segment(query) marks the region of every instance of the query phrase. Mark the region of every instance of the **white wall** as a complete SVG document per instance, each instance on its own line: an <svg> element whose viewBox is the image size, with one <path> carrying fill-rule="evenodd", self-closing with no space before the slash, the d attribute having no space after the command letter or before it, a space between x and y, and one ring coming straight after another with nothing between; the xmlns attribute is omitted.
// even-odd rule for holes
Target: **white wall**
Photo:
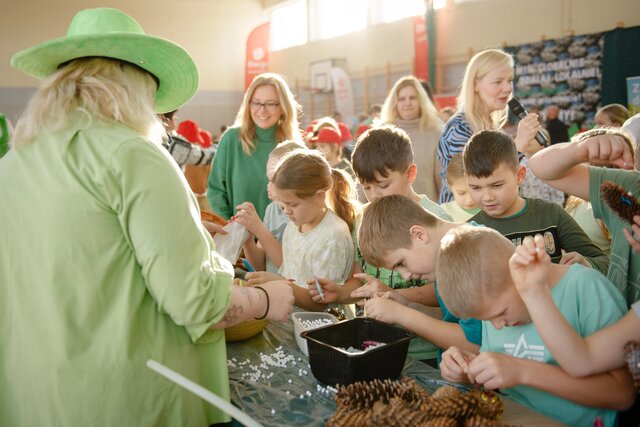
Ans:
<svg viewBox="0 0 640 427"><path fill-rule="evenodd" d="M165 37L182 45L192 54L199 68L201 79L200 90L194 99L184 107L181 116L198 120L202 126L215 132L222 123L231 123L241 99L244 81L244 58L246 39L251 30L268 19L268 7L278 4L278 0L86 0L79 2L63 0L25 0L11 2L11 7L4 7L0 29L0 110L15 118L37 84L35 80L10 68L9 59L16 51L64 34L70 20L79 7L111 6L121 9L133 16L148 33ZM436 51L438 65L465 62L474 51L505 44L517 44L567 35L571 31L580 34L613 29L620 20L627 26L640 25L640 0L474 0L439 10L436 24L438 33ZM293 86L297 79L303 86L308 78L309 62L341 57L346 60L346 69L355 77L361 77L366 67L371 75L384 73L388 63L393 64L392 71L410 70L413 59L413 38L410 18L396 22L373 26L364 31L271 53L271 70L283 73Z"/></svg>
<svg viewBox="0 0 640 427"><path fill-rule="evenodd" d="M628 27L640 25L640 0L477 0L455 4L450 0L447 7L437 11L436 62L440 64L466 62L472 53L486 48L525 43L540 40L543 36L550 39L568 35L572 30L576 35L614 29L620 20ZM380 71L389 62L393 64L407 64L413 61L414 53L411 18L391 23L372 26L363 31L328 40L314 41L307 44L271 53L271 70L285 74L292 82L296 79L307 81L310 62L334 58L345 58L347 71L358 76L366 67Z"/></svg>
<svg viewBox="0 0 640 427"><path fill-rule="evenodd" d="M247 36L253 28L269 19L259 0L84 0L80 2L64 0L24 0L11 2L11 6L3 8L0 29L0 109L14 119L19 112L37 84L36 80L11 68L8 61L15 52L50 39L63 36L74 14L81 8L102 7L114 7L122 10L136 19L147 33L169 39L183 46L194 58L200 72L200 90L194 99L183 108L180 117L197 119L201 125L215 133L221 124L231 122L239 105L244 87L244 55Z"/></svg>

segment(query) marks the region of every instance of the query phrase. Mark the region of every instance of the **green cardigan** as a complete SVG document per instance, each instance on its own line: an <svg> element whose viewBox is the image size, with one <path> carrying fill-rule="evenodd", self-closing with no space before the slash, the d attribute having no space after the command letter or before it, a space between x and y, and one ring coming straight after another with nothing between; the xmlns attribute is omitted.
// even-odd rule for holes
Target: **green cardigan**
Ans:
<svg viewBox="0 0 640 427"><path fill-rule="evenodd" d="M228 129L223 135L213 161L208 183L207 198L214 212L227 220L235 214L236 206L246 201L253 203L260 218L263 218L266 207L270 202L267 192L266 164L270 153L276 145L275 135L276 127L274 126L268 129L256 128L255 150L249 156L244 152L239 137L239 128L235 127Z"/></svg>

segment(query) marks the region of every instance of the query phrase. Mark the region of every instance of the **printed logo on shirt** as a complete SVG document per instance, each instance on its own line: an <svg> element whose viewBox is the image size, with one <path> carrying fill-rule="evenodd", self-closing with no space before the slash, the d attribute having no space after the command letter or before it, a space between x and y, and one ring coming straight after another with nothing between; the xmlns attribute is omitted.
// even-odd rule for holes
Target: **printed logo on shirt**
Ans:
<svg viewBox="0 0 640 427"><path fill-rule="evenodd" d="M524 238L528 236L533 237L537 234L541 234L543 237L546 251L554 262L560 259L562 255L561 249L559 243L558 230L557 226L554 225L543 229L523 231L505 234L505 237L512 241L513 244L517 246L521 245Z"/></svg>
<svg viewBox="0 0 640 427"><path fill-rule="evenodd" d="M544 360L544 346L540 345L529 345L526 340L523 333L518 340L516 344L504 343L504 349L505 353L514 357L519 358L526 359L543 362Z"/></svg>

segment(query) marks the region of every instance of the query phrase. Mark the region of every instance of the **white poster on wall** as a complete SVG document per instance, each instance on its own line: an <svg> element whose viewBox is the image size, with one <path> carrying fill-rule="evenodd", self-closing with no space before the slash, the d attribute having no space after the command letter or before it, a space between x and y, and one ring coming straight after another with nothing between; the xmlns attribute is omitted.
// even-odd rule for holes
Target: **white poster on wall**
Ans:
<svg viewBox="0 0 640 427"><path fill-rule="evenodd" d="M332 67L331 72L334 94L335 108L342 116L342 120L346 123L350 123L350 119L354 116L354 100L351 79L344 69L337 67Z"/></svg>

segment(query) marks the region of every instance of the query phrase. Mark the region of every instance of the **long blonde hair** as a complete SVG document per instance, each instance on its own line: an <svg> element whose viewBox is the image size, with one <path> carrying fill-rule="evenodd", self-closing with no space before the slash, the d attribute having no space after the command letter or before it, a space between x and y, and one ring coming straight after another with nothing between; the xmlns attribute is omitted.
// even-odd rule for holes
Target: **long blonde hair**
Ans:
<svg viewBox="0 0 640 427"><path fill-rule="evenodd" d="M157 143L161 142L162 126L154 111L154 101L157 85L152 75L132 64L115 59L93 57L74 59L44 80L28 104L16 127L13 140L13 147L18 148L32 141L41 132L53 132L65 126L67 117L75 111L81 111L91 119L106 122L115 122L122 123Z"/></svg>
<svg viewBox="0 0 640 427"><path fill-rule="evenodd" d="M420 108L420 130L423 131L430 129L442 129L442 124L439 118L437 109L430 100L426 92L418 80L415 76L408 75L397 80L384 102L381 113L381 119L383 123L394 124L399 117L397 110L398 96L399 91L405 87L409 86L413 87L416 91Z"/></svg>
<svg viewBox="0 0 640 427"><path fill-rule="evenodd" d="M239 127L239 135L243 150L246 154L250 155L255 148L254 141L256 137L256 126L251 116L250 104L254 91L260 86L267 85L271 85L275 88L281 108L282 114L276 125L276 144L285 140L291 140L300 141L298 115L301 107L295 99L284 77L276 73L264 73L255 77L246 91L243 100L242 104L237 114L234 125Z"/></svg>
<svg viewBox="0 0 640 427"><path fill-rule="evenodd" d="M613 124L614 127L621 127L624 122L629 119L631 115L628 109L624 105L613 103L615 104L609 104L602 107L596 112L596 116L600 114L605 114Z"/></svg>
<svg viewBox="0 0 640 427"><path fill-rule="evenodd" d="M348 226L350 231L354 230L357 207L357 202L351 199L352 192L352 181L345 173L338 169L332 169L323 155L313 150L305 149L300 149L287 154L280 162L273 177L273 185L281 190L292 190L300 199L311 197L318 191L323 190L327 192L327 199L329 206Z"/></svg>
<svg viewBox="0 0 640 427"><path fill-rule="evenodd" d="M512 56L501 50L495 49L489 49L478 53L472 57L466 68L458 101L458 111L463 112L474 133L483 130L496 130L501 128L508 118L508 109L497 111L491 113L491 119L487 121L486 111L482 107L482 102L476 93L475 89L477 81L494 69L505 66L514 67L514 62Z"/></svg>

